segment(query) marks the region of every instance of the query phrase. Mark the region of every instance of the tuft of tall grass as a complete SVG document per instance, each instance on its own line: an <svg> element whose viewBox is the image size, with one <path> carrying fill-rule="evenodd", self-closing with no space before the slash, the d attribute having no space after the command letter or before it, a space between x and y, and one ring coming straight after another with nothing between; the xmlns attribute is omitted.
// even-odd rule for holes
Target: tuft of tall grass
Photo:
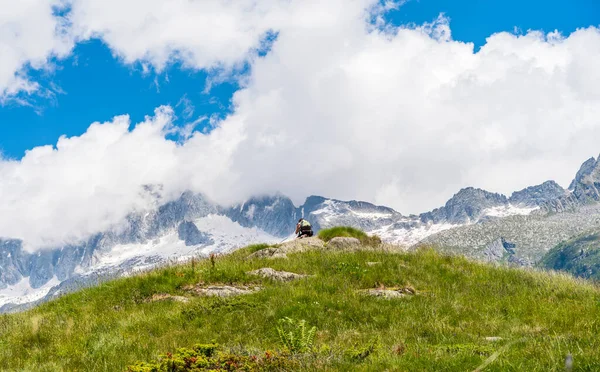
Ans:
<svg viewBox="0 0 600 372"><path fill-rule="evenodd" d="M318 236L323 241L327 242L336 237L348 237L355 238L361 241L361 243L367 246L377 246L381 244L381 239L376 235L371 236L367 234L361 230L351 227L347 226L339 226L319 231Z"/></svg>

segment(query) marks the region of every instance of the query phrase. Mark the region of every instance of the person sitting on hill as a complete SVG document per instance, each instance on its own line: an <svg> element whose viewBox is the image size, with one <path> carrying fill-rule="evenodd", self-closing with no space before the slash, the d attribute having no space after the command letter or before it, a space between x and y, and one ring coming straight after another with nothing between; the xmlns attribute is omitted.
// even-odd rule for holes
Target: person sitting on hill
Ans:
<svg viewBox="0 0 600 372"><path fill-rule="evenodd" d="M302 218L300 218L298 222L296 227L295 234L297 234L297 238L312 237L313 235L312 227L310 223L306 220Z"/></svg>

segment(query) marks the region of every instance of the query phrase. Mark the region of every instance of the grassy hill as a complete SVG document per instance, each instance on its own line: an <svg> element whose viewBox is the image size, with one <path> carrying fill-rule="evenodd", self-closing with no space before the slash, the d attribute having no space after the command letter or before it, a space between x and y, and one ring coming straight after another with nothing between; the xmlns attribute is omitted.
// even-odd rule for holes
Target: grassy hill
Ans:
<svg viewBox="0 0 600 372"><path fill-rule="evenodd" d="M575 371L600 370L600 291L593 285L567 276L483 265L458 257L443 256L430 250L421 250L415 253L395 253L366 248L354 252L324 248L286 253L288 258L248 258L250 253L259 251L266 246L253 246L222 257L170 267L106 283L68 295L24 313L0 316L0 371L124 371L138 361L161 364L167 372L169 360L182 359L181 370L188 370L185 364L235 369L243 366L261 370L471 371L547 371L564 370L566 355L572 353ZM261 290L235 297L218 298L193 295L193 288L203 288L212 284L257 287ZM250 275L249 271L266 267L310 276L293 281L281 282ZM367 296L362 289L397 289L402 297L386 298ZM140 364L130 371L151 371L152 366ZM298 337L290 342L290 333ZM169 300L167 295L181 296Z"/></svg>

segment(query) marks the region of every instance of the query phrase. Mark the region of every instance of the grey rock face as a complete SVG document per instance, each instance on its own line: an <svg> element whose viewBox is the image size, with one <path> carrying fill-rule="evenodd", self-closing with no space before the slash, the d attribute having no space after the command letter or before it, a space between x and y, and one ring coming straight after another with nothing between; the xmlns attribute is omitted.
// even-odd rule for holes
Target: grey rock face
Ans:
<svg viewBox="0 0 600 372"><path fill-rule="evenodd" d="M43 251L33 255L31 259L31 263L29 279L30 285L34 288L38 288L42 286L50 280L54 275L53 256L53 252L49 251Z"/></svg>
<svg viewBox="0 0 600 372"><path fill-rule="evenodd" d="M159 236L165 231L177 227L182 221L191 220L204 217L212 213L218 213L218 207L209 201L201 194L194 194L190 192L185 192L179 199L165 204L159 207L157 212L150 217L150 221L147 222L148 227L143 234L148 238L153 238Z"/></svg>
<svg viewBox="0 0 600 372"><path fill-rule="evenodd" d="M214 243L214 242L207 234L200 232L196 225L192 222L187 221L180 224L178 228L178 235L179 239L185 241L186 246L207 245Z"/></svg>
<svg viewBox="0 0 600 372"><path fill-rule="evenodd" d="M483 260L490 262L499 262L504 259L509 259L508 256L512 256L515 254L515 250L516 244L508 242L504 237L500 237L488 245L483 252Z"/></svg>
<svg viewBox="0 0 600 372"><path fill-rule="evenodd" d="M586 204L592 202L596 202L600 201L600 158L596 161L593 157L584 163L571 184L573 196L582 204Z"/></svg>
<svg viewBox="0 0 600 372"><path fill-rule="evenodd" d="M337 226L350 226L364 230L369 231L376 229L382 226L389 225L403 217L401 214L390 208L382 206L378 206L370 203L357 201L343 201L315 196L311 196L306 200L305 204L298 209L298 218L303 217L309 220L313 226L313 231L317 232L322 229Z"/></svg>
<svg viewBox="0 0 600 372"><path fill-rule="evenodd" d="M560 198L566 196L566 191L554 181L547 181L540 185L528 187L528 188L513 193L509 200L510 203L517 205L530 207L541 206Z"/></svg>
<svg viewBox="0 0 600 372"><path fill-rule="evenodd" d="M482 215L485 209L493 207L507 205L508 201L504 195L488 192L484 190L472 188L466 188L461 190L448 201L445 206L421 215L421 219L424 223L430 221L434 223L446 222L456 224L468 223L479 219Z"/></svg>
<svg viewBox="0 0 600 372"><path fill-rule="evenodd" d="M584 162L578 171L575 177L571 183L568 189L573 192L577 184L581 182L585 176L591 173L596 165L596 159L593 157Z"/></svg>
<svg viewBox="0 0 600 372"><path fill-rule="evenodd" d="M253 198L240 205L224 209L224 214L235 222L245 227L256 227L274 236L283 237L287 236L294 232L294 229L298 219L298 210L290 199L281 195L265 196Z"/></svg>
<svg viewBox="0 0 600 372"><path fill-rule="evenodd" d="M24 270L28 265L28 256L23 255L21 241L17 240L0 240L0 288L6 288L7 285L13 285L17 283L22 279Z"/></svg>
<svg viewBox="0 0 600 372"><path fill-rule="evenodd" d="M597 159L591 158L583 163L569 187L570 194L568 191L563 196L548 200L540 206L543 211L552 212L574 212L583 206L600 202L600 157Z"/></svg>

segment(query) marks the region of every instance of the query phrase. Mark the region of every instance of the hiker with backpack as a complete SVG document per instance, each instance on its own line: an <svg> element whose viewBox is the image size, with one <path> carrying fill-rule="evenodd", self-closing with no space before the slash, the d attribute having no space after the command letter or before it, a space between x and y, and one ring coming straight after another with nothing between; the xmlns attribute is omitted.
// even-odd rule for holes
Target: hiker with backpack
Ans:
<svg viewBox="0 0 600 372"><path fill-rule="evenodd" d="M297 234L297 238L313 237L313 234L311 223L306 220L302 218L300 218L296 226L295 234Z"/></svg>

